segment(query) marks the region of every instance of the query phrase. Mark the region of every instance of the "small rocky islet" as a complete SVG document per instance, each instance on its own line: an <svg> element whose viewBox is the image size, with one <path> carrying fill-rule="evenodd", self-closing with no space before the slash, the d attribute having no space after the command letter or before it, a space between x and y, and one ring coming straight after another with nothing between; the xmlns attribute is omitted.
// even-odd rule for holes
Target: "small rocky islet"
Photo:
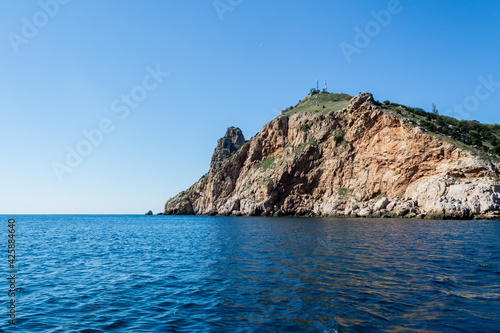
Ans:
<svg viewBox="0 0 500 333"><path fill-rule="evenodd" d="M295 106L281 112L280 116L266 124L259 133L247 142L239 128L229 127L224 137L218 140L211 162L209 172L188 189L167 201L164 211L164 215L282 216L393 217L443 219L499 218L500 214L500 161L496 144L500 131L499 125L483 125L476 122L461 121L386 101L378 103L369 92L354 97L344 94L323 93L310 94ZM494 144L477 142L483 136ZM477 132L477 136L472 139L468 135Z"/></svg>

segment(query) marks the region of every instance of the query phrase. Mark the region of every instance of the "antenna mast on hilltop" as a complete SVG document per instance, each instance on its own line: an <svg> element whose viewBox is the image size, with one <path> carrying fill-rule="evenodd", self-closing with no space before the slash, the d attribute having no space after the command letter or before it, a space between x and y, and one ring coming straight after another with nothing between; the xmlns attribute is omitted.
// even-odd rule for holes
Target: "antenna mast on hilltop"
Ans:
<svg viewBox="0 0 500 333"><path fill-rule="evenodd" d="M327 81L325 80L324 84L325 83L324 93L325 92L327 92Z"/></svg>
<svg viewBox="0 0 500 333"><path fill-rule="evenodd" d="M319 91L319 79L315 80L317 81L317 89L315 90Z"/></svg>

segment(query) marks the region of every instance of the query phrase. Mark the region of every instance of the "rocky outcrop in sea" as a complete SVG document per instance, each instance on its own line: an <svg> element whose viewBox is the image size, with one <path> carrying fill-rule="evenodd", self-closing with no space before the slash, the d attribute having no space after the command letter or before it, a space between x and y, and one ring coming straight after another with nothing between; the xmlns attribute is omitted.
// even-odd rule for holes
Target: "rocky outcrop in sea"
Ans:
<svg viewBox="0 0 500 333"><path fill-rule="evenodd" d="M307 112L299 112L289 116L284 114L266 124L258 134L246 143L241 130L230 126L225 136L218 141L208 173L187 190L180 193L166 203L164 214L207 215L319 216L451 218L494 218L500 216L500 202L499 163L487 159L439 138L406 119L392 115L380 108L369 92L353 97L346 109L326 114Z"/></svg>

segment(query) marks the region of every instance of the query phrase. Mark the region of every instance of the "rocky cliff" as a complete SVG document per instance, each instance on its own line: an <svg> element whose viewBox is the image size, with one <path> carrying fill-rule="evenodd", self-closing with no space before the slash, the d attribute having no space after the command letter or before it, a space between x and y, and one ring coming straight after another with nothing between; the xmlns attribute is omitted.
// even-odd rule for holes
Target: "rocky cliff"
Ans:
<svg viewBox="0 0 500 333"><path fill-rule="evenodd" d="M210 173L217 172L227 158L236 151L242 147L245 142L245 140L241 129L233 127L229 127L226 132L225 136L218 140L217 145L215 149L211 160L210 169Z"/></svg>
<svg viewBox="0 0 500 333"><path fill-rule="evenodd" d="M290 215L313 216L341 216L457 218L496 217L500 215L500 201L499 164L457 146L428 133L410 120L390 114L374 101L371 94L365 93L352 98L346 108L326 113L299 112L289 115L284 114L265 125L257 135L246 143L239 129L229 128L225 137L219 140L209 172L195 184L168 201L165 206L165 214L236 215L258 215L273 216Z"/></svg>

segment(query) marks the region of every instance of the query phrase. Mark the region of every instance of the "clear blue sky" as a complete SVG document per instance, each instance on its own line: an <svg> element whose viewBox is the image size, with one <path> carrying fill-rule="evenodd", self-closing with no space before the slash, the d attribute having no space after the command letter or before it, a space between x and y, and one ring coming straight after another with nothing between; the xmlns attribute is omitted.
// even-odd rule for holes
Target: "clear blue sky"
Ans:
<svg viewBox="0 0 500 333"><path fill-rule="evenodd" d="M499 123L500 84L485 86L480 79L500 82L500 1L427 0L373 1L294 1L220 0L217 11L212 0L87 1L67 0L56 9L52 0L32 1L0 1L0 120L1 124L0 139L0 214L45 213L143 213L150 209L160 213L166 200L195 182L208 171L210 159L217 140L228 126L239 126L249 139L283 109L299 102L315 84L316 79L327 80L331 91L354 94L369 91L380 101L388 100L429 110L434 102L443 115L455 105L468 105L466 112L451 114L459 118L476 119L485 123ZM54 171L54 162L66 165L67 147L88 153L69 174L65 168L60 180ZM98 128L103 119L109 133L94 137L96 145L85 147L83 131ZM128 106L120 99L132 91L139 102ZM168 72L169 76L148 77L148 71ZM368 29L370 40L362 39L356 31ZM357 50L346 57L346 45ZM381 15L377 24L372 12L389 14Z"/></svg>

